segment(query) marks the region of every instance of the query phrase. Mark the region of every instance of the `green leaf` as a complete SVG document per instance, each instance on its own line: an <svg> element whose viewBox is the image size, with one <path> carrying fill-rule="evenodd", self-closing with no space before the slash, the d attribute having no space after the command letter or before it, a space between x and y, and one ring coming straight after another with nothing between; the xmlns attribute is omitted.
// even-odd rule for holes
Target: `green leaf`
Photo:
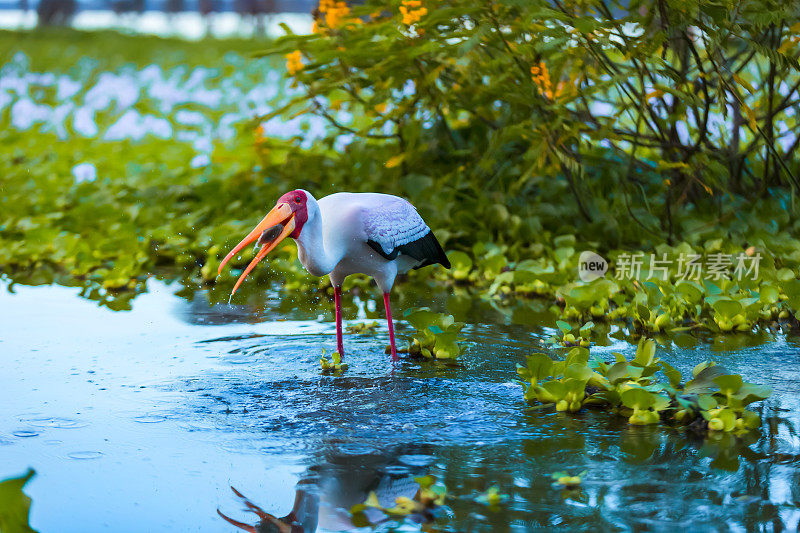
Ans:
<svg viewBox="0 0 800 533"><path fill-rule="evenodd" d="M658 364L672 387L677 389L680 385L682 377L680 371L679 371L667 363L662 360L659 360Z"/></svg>
<svg viewBox="0 0 800 533"><path fill-rule="evenodd" d="M626 390L621 393L621 399L623 404L627 407L638 410L648 409L656 404L655 394L640 388L635 387Z"/></svg>
<svg viewBox="0 0 800 533"><path fill-rule="evenodd" d="M734 394L739 391L743 384L743 381L740 375L731 374L727 375L721 375L716 377L712 380L719 388L721 393L726 394Z"/></svg>
<svg viewBox="0 0 800 533"><path fill-rule="evenodd" d="M683 391L688 394L694 394L713 392L718 386L714 383L714 379L720 376L730 374L722 365L714 365L703 368L693 379L686 383Z"/></svg>
<svg viewBox="0 0 800 533"><path fill-rule="evenodd" d="M565 334L570 333L572 330L572 326L568 323L564 321L560 320L557 320L556 323L557 327Z"/></svg>
<svg viewBox="0 0 800 533"><path fill-rule="evenodd" d="M531 375L537 382L550 375L553 367L553 360L545 354L539 353L534 353L526 357L528 369Z"/></svg>
<svg viewBox="0 0 800 533"><path fill-rule="evenodd" d="M34 469L29 469L26 474L18 478L13 478L0 482L0 530L3 533L36 533L29 525L29 519L31 500L22 490L27 483L35 474Z"/></svg>
<svg viewBox="0 0 800 533"><path fill-rule="evenodd" d="M719 299L711 305L717 313L726 318L732 318L742 312L742 305L739 301L728 299Z"/></svg>

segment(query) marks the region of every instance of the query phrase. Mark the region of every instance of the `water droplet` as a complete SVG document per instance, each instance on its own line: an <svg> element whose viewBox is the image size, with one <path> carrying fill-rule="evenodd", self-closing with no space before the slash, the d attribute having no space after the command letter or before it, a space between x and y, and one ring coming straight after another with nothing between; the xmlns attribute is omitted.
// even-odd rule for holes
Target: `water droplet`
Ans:
<svg viewBox="0 0 800 533"><path fill-rule="evenodd" d="M144 423L159 423L165 421L166 417L159 415L141 415L143 416L138 416L133 419L135 422Z"/></svg>
<svg viewBox="0 0 800 533"><path fill-rule="evenodd" d="M80 460L84 460L97 459L103 456L103 453L98 451L81 451L77 452L72 452L68 454L69 458Z"/></svg>
<svg viewBox="0 0 800 533"><path fill-rule="evenodd" d="M89 423L73 419L61 417L48 417L44 418L37 418L26 420L26 422L32 426L42 428L48 428L69 429L86 427Z"/></svg>
<svg viewBox="0 0 800 533"><path fill-rule="evenodd" d="M38 436L40 434L38 432L31 430L19 430L12 433L14 436L23 438L32 437Z"/></svg>

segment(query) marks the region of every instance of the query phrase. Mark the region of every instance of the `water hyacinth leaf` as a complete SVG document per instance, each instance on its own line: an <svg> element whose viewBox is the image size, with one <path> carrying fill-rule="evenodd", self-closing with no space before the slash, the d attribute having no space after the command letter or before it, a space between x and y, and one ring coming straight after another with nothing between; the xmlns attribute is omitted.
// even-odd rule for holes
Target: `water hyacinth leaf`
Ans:
<svg viewBox="0 0 800 533"><path fill-rule="evenodd" d="M588 366L580 364L572 364L565 369L564 374L564 378L573 378L585 382L589 380L595 373Z"/></svg>
<svg viewBox="0 0 800 533"><path fill-rule="evenodd" d="M567 354L565 358L565 365L568 366L577 364L580 365L587 365L589 360L589 350L584 347L573 347Z"/></svg>
<svg viewBox="0 0 800 533"><path fill-rule="evenodd" d="M709 367L716 365L716 363L712 361L704 361L695 366L692 371L693 377L696 377L700 372Z"/></svg>
<svg viewBox="0 0 800 533"><path fill-rule="evenodd" d="M769 397L773 391L771 387L749 383L745 383L736 391L735 398L744 406L754 402L763 400Z"/></svg>
<svg viewBox="0 0 800 533"><path fill-rule="evenodd" d="M697 404L702 410L707 411L716 408L718 404L715 398L710 394L699 394L697 397Z"/></svg>
<svg viewBox="0 0 800 533"><path fill-rule="evenodd" d="M571 234L566 235L562 235L558 236L553 239L553 243L556 248L567 247L573 247L577 244L576 236Z"/></svg>
<svg viewBox="0 0 800 533"><path fill-rule="evenodd" d="M717 387L716 383L714 383L714 379L720 376L730 374L722 365L714 365L706 367L696 374L694 378L686 383L684 390L685 393L706 393L714 391Z"/></svg>
<svg viewBox="0 0 800 533"><path fill-rule="evenodd" d="M566 384L562 381L548 381L542 385L542 388L554 398L557 400L563 399L566 395L568 391Z"/></svg>
<svg viewBox="0 0 800 533"><path fill-rule="evenodd" d="M723 317L731 319L742 312L743 307L741 302L729 299L719 299L712 304L713 309Z"/></svg>
<svg viewBox="0 0 800 533"><path fill-rule="evenodd" d="M530 355L526 358L529 371L532 379L539 381L546 377L551 375L553 366L553 360L547 355L540 353L535 353Z"/></svg>
<svg viewBox="0 0 800 533"><path fill-rule="evenodd" d="M622 392L620 396L623 404L627 407L637 410L643 410L648 409L655 405L656 401L655 394L636 387L634 387Z"/></svg>
<svg viewBox="0 0 800 533"><path fill-rule="evenodd" d="M664 361L659 359L658 363L660 367L662 372L667 378L669 382L672 387L677 389L680 385L682 377L681 373L676 369Z"/></svg>
<svg viewBox="0 0 800 533"><path fill-rule="evenodd" d="M721 393L728 395L734 394L739 391L743 384L742 376L738 375L721 375L712 379L712 381L719 387Z"/></svg>
<svg viewBox="0 0 800 533"><path fill-rule="evenodd" d="M666 409L670 406L670 398L662 394L653 393L654 402L652 408L654 411L659 412Z"/></svg>
<svg viewBox="0 0 800 533"><path fill-rule="evenodd" d="M572 326L568 323L564 321L561 320L557 320L556 323L557 327L565 334L570 333L572 330Z"/></svg>
<svg viewBox="0 0 800 533"><path fill-rule="evenodd" d="M721 294L722 289L717 285L708 279L703 280L703 285L705 289L705 293L711 296L716 296Z"/></svg>
<svg viewBox="0 0 800 533"><path fill-rule="evenodd" d="M413 327L419 330L424 330L435 321L435 314L426 308L420 308L418 309L409 309L404 312L404 317L409 323Z"/></svg>
<svg viewBox="0 0 800 533"><path fill-rule="evenodd" d="M650 366L653 362L655 355L655 351L656 347L654 339L642 339L638 344L634 361L635 362L642 366Z"/></svg>
<svg viewBox="0 0 800 533"><path fill-rule="evenodd" d="M626 365L626 375L631 378L635 380L641 379L646 368L636 365Z"/></svg>
<svg viewBox="0 0 800 533"><path fill-rule="evenodd" d="M567 393L571 393L575 397L579 399L583 399L585 389L587 380L585 379L580 379L572 377L565 377L563 383L566 388Z"/></svg>
<svg viewBox="0 0 800 533"><path fill-rule="evenodd" d="M628 378L628 370L629 364L625 361L620 361L611 366L606 374L606 378L613 384L615 384L619 381Z"/></svg>
<svg viewBox="0 0 800 533"><path fill-rule="evenodd" d="M675 285L675 293L682 297L687 302L695 304L699 304L702 301L704 290L702 286L695 281L681 280Z"/></svg>
<svg viewBox="0 0 800 533"><path fill-rule="evenodd" d="M453 251L448 252L447 256L452 266L455 279L460 280L466 280L473 267L473 262L470 256L464 252L460 251Z"/></svg>

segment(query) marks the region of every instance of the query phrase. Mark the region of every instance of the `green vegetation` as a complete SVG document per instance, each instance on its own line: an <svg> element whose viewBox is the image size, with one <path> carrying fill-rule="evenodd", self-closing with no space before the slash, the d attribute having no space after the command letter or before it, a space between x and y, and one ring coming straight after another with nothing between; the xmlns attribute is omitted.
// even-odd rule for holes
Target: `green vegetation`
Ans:
<svg viewBox="0 0 800 533"><path fill-rule="evenodd" d="M355 334L370 335L375 333L378 327L377 321L373 321L369 322L361 322L348 325L345 328L348 333Z"/></svg>
<svg viewBox="0 0 800 533"><path fill-rule="evenodd" d="M347 363L343 363L341 354L337 351L332 352L330 361L326 356L324 348L320 360L320 364L323 374L341 375L348 367Z"/></svg>
<svg viewBox="0 0 800 533"><path fill-rule="evenodd" d="M27 483L36 474L31 468L26 474L20 477L8 479L0 482L0 530L4 533L36 533L29 525L29 516L31 503L31 499L22 490Z"/></svg>
<svg viewBox="0 0 800 533"><path fill-rule="evenodd" d="M527 357L527 367L518 366L518 372L523 381L525 400L546 405L554 405L557 411L577 412L583 408L602 408L624 417L633 425L664 424L689 427L697 432L746 432L760 426L760 418L756 413L746 408L751 403L765 399L771 394L771 388L744 382L739 375L731 374L722 366L710 361L699 364L694 368L691 379L683 384L681 373L669 364L655 356L655 341L642 339L632 360L628 360L621 354L615 354L617 360L612 363L595 357L590 359L589 349L581 347L572 348L563 360L555 361L545 354L537 353ZM656 377L659 372L666 378L666 382Z"/></svg>
<svg viewBox="0 0 800 533"><path fill-rule="evenodd" d="M564 471L552 473L550 477L553 479L553 486L557 488L573 490L577 488L581 485L583 478L588 472L584 471L576 475L571 475Z"/></svg>
<svg viewBox="0 0 800 533"><path fill-rule="evenodd" d="M509 495L501 493L500 488L496 485L488 488L486 492L478 496L477 501L487 506L492 509L497 510L499 506L509 500Z"/></svg>
<svg viewBox="0 0 800 533"><path fill-rule="evenodd" d="M93 113L98 135L81 134L69 116L62 130L46 124L12 128L12 103L0 110L3 182L0 200L0 266L15 282L81 284L85 295L122 310L151 275L161 272L195 283L218 284L211 297L224 298L238 273L235 268L215 279L219 259L286 188L303 187L320 196L338 190L379 190L409 197L448 248L453 270L435 270L438 281L471 287L478 296L502 302L513 297L540 297L552 302L553 317L569 323L619 321L644 334L704 329L719 334L782 325L796 328L800 302L800 227L794 195L798 161L791 157L798 121L797 70L797 12L761 1L736 10L695 2L616 10L613 2L489 4L450 1L429 10L369 3L323 16L316 34L285 37L270 45L268 59L250 59L265 43L230 40L195 43L61 30L0 34L0 49L9 61L23 53L21 72L65 75L79 86L66 100L54 86L33 82L13 98L55 108L58 104L84 106L105 73L145 80L156 64L163 77L186 89L197 72L211 72L192 88L212 92L266 88L247 101L248 116L266 113L265 120L301 121L281 133L241 119L232 138L213 134L198 154L199 127L186 124L186 111L198 113L210 128L238 110L234 103L168 102L143 81L132 108L141 116L167 119L172 136L147 135L111 141L102 135L126 113L117 99ZM304 274L290 245L279 250L257 277L283 280L287 291L328 291L328 281ZM579 257L582 250L596 250L612 263L606 279L578 282ZM734 261L719 278L706 270L689 278L680 260L694 256L704 266L725 255ZM625 268L624 255L640 250L647 255L636 274ZM735 271L740 258L759 259L758 276ZM289 80L279 80L285 54L290 54ZM653 268L650 255L671 264L664 273ZM78 178L77 168L89 164L95 179ZM103 58L83 59L101 47ZM431 270L410 275L429 279ZM310 130L321 137L308 143Z"/></svg>
<svg viewBox="0 0 800 533"><path fill-rule="evenodd" d="M409 342L409 347L399 351L408 353L413 356L428 359L456 359L462 352L461 339L459 335L465 324L460 322L456 322L452 315L432 312L427 308L419 308L417 309L407 309L404 313L404 319L417 331Z"/></svg>

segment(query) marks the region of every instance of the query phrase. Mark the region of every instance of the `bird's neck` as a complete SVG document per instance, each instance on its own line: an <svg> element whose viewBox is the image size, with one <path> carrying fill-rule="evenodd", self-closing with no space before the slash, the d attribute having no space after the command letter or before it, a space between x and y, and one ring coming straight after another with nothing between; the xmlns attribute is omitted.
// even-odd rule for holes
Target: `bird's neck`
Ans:
<svg viewBox="0 0 800 533"><path fill-rule="evenodd" d="M308 272L315 276L321 276L329 274L336 266L340 262L338 258L334 257L326 250L323 236L322 225L319 217L311 221L307 222L296 240L298 247L298 256L301 262Z"/></svg>

